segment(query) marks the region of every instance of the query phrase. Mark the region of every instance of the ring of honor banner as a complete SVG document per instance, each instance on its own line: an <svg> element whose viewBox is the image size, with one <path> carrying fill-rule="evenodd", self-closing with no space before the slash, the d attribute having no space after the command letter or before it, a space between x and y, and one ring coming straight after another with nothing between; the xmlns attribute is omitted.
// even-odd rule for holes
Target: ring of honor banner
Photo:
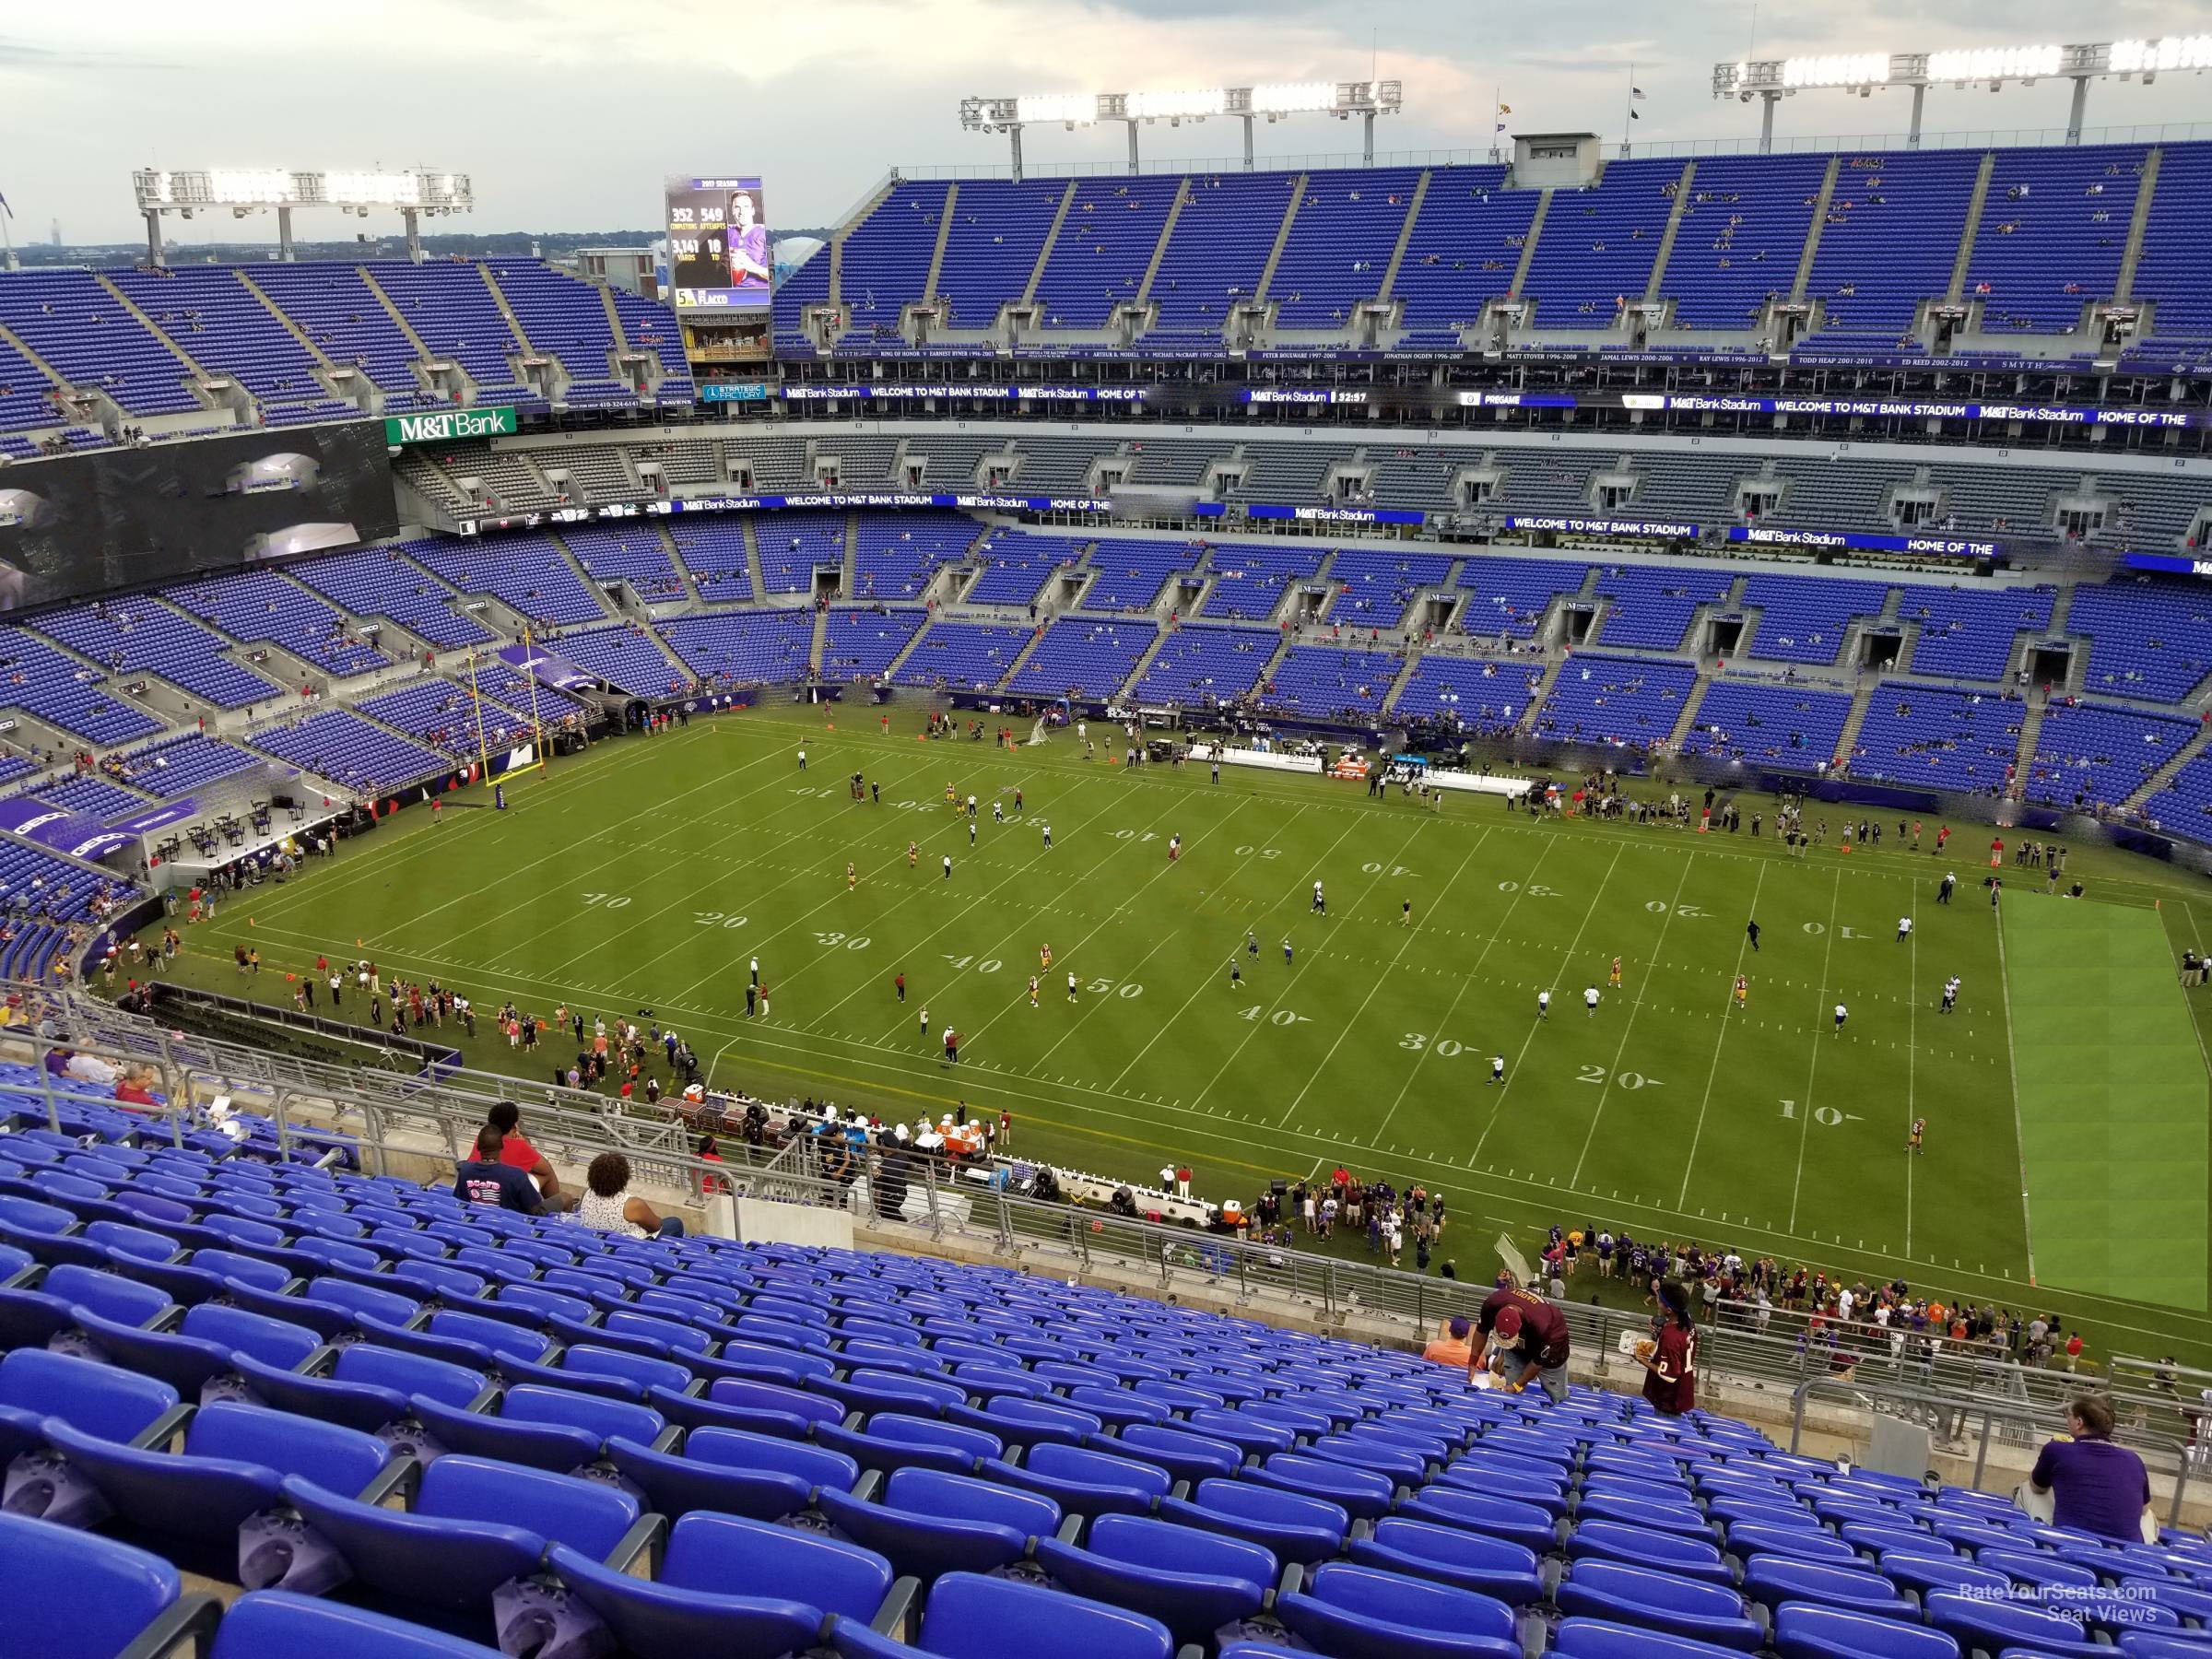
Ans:
<svg viewBox="0 0 2212 1659"><path fill-rule="evenodd" d="M700 308L766 308L771 301L772 254L760 178L757 176L717 177L671 177L665 180L665 195L673 302L678 311Z"/></svg>

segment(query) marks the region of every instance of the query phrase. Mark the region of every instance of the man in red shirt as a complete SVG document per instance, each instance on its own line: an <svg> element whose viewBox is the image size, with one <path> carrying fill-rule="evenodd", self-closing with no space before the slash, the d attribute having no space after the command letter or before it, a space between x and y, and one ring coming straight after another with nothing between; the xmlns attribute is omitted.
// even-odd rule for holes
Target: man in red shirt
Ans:
<svg viewBox="0 0 2212 1659"><path fill-rule="evenodd" d="M577 1201L574 1195L563 1194L559 1176L549 1162L519 1131L519 1107L510 1100L496 1103L488 1113L488 1123L504 1135L500 1161L521 1170L535 1181L548 1213L572 1208Z"/></svg>
<svg viewBox="0 0 2212 1659"><path fill-rule="evenodd" d="M1510 1280L1483 1302L1477 1321L1477 1335L1469 1357L1469 1382L1484 1366L1486 1352L1494 1343L1496 1349L1494 1370L1502 1386L1509 1392L1521 1393L1535 1384L1556 1405L1566 1400L1570 1334L1562 1312L1548 1300L1515 1287Z"/></svg>

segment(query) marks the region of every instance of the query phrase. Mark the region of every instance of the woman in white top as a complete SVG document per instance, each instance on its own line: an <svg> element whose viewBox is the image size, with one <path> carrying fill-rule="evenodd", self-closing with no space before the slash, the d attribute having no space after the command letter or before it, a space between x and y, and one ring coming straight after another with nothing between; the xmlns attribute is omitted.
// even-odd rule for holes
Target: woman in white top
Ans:
<svg viewBox="0 0 2212 1659"><path fill-rule="evenodd" d="M680 1217L661 1218L646 1202L628 1192L631 1171L627 1159L621 1153L609 1151L596 1156L586 1170L586 1190L578 1203L577 1215L583 1224L598 1230L639 1239L650 1236L682 1237L686 1230Z"/></svg>

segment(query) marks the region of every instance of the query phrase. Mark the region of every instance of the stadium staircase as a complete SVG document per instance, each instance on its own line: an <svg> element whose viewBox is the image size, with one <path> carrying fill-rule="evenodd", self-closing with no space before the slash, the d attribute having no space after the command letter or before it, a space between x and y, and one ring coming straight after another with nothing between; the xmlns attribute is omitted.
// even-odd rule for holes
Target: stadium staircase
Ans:
<svg viewBox="0 0 2212 1659"><path fill-rule="evenodd" d="M1041 609L1038 622L1030 639L1006 668L993 688L1010 684L1038 650L1051 631L1052 617Z"/></svg>
<svg viewBox="0 0 2212 1659"><path fill-rule="evenodd" d="M192 390L194 395L211 406L217 406L218 399L209 387L209 382L220 380L238 385L229 376L207 370L101 270L94 269L90 274L99 287L187 370L193 380ZM250 407L252 402L241 385L237 390L236 396Z"/></svg>
<svg viewBox="0 0 2212 1659"><path fill-rule="evenodd" d="M829 614L827 608L818 606L814 611L808 654L810 673L819 675L826 654Z"/></svg>
<svg viewBox="0 0 2212 1659"><path fill-rule="evenodd" d="M2133 285L2143 250L2164 153L2161 147L2151 146L2144 160L2129 229L2114 287L2115 302L2126 302L2132 299Z"/></svg>
<svg viewBox="0 0 2212 1659"><path fill-rule="evenodd" d="M1554 191L1547 187L1542 190L1528 226L1511 285L1507 291L1507 299L1518 300L1524 294L1526 282L1553 198Z"/></svg>
<svg viewBox="0 0 2212 1659"><path fill-rule="evenodd" d="M306 353L325 371L334 371L339 367L322 347L253 280L246 268L239 267L234 273L240 284L294 339Z"/></svg>
<svg viewBox="0 0 2212 1659"><path fill-rule="evenodd" d="M2171 759L2117 806L2122 814L2142 811L2152 799L2171 785L2176 776L2194 760L2203 756L2212 744L2212 723L2200 721L2198 728Z"/></svg>
<svg viewBox="0 0 2212 1659"><path fill-rule="evenodd" d="M1800 302L1805 300L1816 261L1822 232L1838 181L1842 159L1840 155L1830 157L1820 183L1789 295L1791 301Z"/></svg>
<svg viewBox="0 0 2212 1659"><path fill-rule="evenodd" d="M1417 651L1408 651L1400 670L1382 700L1381 707L1385 713L1394 711L1399 699L1405 692L1418 671L1422 653Z"/></svg>
<svg viewBox="0 0 2212 1659"><path fill-rule="evenodd" d="M843 250L847 240L893 192L899 181L896 175L888 175L832 232L828 246L828 302L833 306L841 306L841 272Z"/></svg>
<svg viewBox="0 0 2212 1659"><path fill-rule="evenodd" d="M426 365L439 359L407 320L403 312L374 276L370 267L365 265L359 268L360 279L416 352L418 364ZM473 397L473 383L463 369L455 362L452 371L463 383L469 385Z"/></svg>
<svg viewBox="0 0 2212 1659"><path fill-rule="evenodd" d="M922 291L924 303L935 303L945 253L954 222L959 185L954 182L949 184L940 210L937 229ZM1075 187L1071 181L1068 188L1071 194Z"/></svg>
<svg viewBox="0 0 2212 1659"><path fill-rule="evenodd" d="M677 610L687 613L697 608L698 583L696 578L684 559L679 547L665 522L655 522L651 525L672 568L684 586L684 599Z"/></svg>
<svg viewBox="0 0 2212 1659"><path fill-rule="evenodd" d="M1191 197L1191 182L1186 177L1180 183L1162 225L1135 296L1135 304L1141 309L1148 303L1150 291L1185 205Z"/></svg>
<svg viewBox="0 0 2212 1659"><path fill-rule="evenodd" d="M741 531L750 589L757 603L765 603L768 592L757 538L757 521L752 514L744 515Z"/></svg>
<svg viewBox="0 0 2212 1659"><path fill-rule="evenodd" d="M1563 654L1553 658L1546 664L1537 683L1531 690L1514 729L1521 734L1534 733L1538 717L1563 668L1571 659Z"/></svg>
<svg viewBox="0 0 2212 1659"><path fill-rule="evenodd" d="M1254 287L1253 303L1265 305L1274 275L1292 231L1309 185L1310 174L1301 171L1293 181L1288 200L1268 255Z"/></svg>
<svg viewBox="0 0 2212 1659"><path fill-rule="evenodd" d="M2016 793L2032 765L2048 706L2048 699L2039 691L2031 694L2025 701L2011 773L2007 780L2007 794Z"/></svg>
<svg viewBox="0 0 2212 1659"><path fill-rule="evenodd" d="M1021 301L1024 305L1033 303L1077 192L1079 182L1071 178L1065 188L1022 291Z"/></svg>
<svg viewBox="0 0 2212 1659"><path fill-rule="evenodd" d="M1684 700L1684 705L1669 735L1667 746L1669 752L1679 754L1695 721L1707 691L1715 677L1712 668L1700 663L1693 686Z"/></svg>
<svg viewBox="0 0 2212 1659"><path fill-rule="evenodd" d="M1856 748L1859 735L1879 682L1875 680L1856 690L1838 740L1837 749L1830 767L1831 773L1848 767ZM1900 661L1910 661L1909 656Z"/></svg>
<svg viewBox="0 0 2212 1659"><path fill-rule="evenodd" d="M1170 640L1174 630L1164 625L1156 629L1151 642L1143 652L1134 666L1132 674L1117 688L1117 697L1127 698L1142 681L1151 664ZM1160 606L1156 604L1154 612L1159 613Z"/></svg>
<svg viewBox="0 0 2212 1659"><path fill-rule="evenodd" d="M592 284L597 290L602 302L610 333L618 352L628 355L631 347L614 299L614 291L610 284L602 281Z"/></svg>
<svg viewBox="0 0 2212 1659"><path fill-rule="evenodd" d="M514 352L524 356L545 358L558 364L559 359L548 353L541 351L530 341L519 317L487 264L477 260L474 267L512 335Z"/></svg>
<svg viewBox="0 0 2212 1659"><path fill-rule="evenodd" d="M1423 168L1411 194L1406 212L1375 295L1377 302L1386 303L1390 300L1397 275L1430 185L1432 171Z"/></svg>
<svg viewBox="0 0 2212 1659"><path fill-rule="evenodd" d="M1988 152L1982 157L1960 231L1959 244L1947 291L1947 299L1953 303L1959 302L1963 295L1966 278L1995 164L1995 153Z"/></svg>
<svg viewBox="0 0 2212 1659"><path fill-rule="evenodd" d="M1661 287L1679 228L1688 209L1698 164L1692 160L1686 163L1676 187L1667 219L1660 239L1643 296L1648 302L1662 299Z"/></svg>
<svg viewBox="0 0 2212 1659"><path fill-rule="evenodd" d="M857 594L858 513L847 513L845 517L842 557L840 579L840 595L848 599Z"/></svg>

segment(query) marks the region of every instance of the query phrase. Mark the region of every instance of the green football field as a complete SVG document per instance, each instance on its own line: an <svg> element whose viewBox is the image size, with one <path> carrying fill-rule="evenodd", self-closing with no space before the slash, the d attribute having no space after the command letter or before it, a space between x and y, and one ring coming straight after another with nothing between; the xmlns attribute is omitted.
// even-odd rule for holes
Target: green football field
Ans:
<svg viewBox="0 0 2212 1659"><path fill-rule="evenodd" d="M559 1003L611 1018L647 1006L689 1039L720 1085L912 1116L1011 1111L1018 1152L1144 1180L1168 1161L1189 1161L1201 1196L1251 1198L1268 1178L1347 1166L1448 1194L1461 1272L1488 1273L1494 1233L1571 1221L1766 1253L1854 1277L1898 1274L1932 1293L2057 1310L2101 1351L2212 1356L2206 1305L2206 1069L2195 1016L2172 966L2195 932L2192 877L2121 853L2080 848L2066 867L2089 900L2045 897L2040 873L2007 868L2003 928L1983 888L1990 830L1962 825L1944 860L1900 847L1790 855L1771 838L1526 818L1488 798L1368 801L1361 784L1272 773L1088 763L1069 734L1017 752L878 731L876 712L777 708L610 743L508 784L509 811L410 811L284 888L261 887L189 934L182 979L288 1001L282 972L327 953L549 1016ZM471 1064L546 1081L566 1047L516 1054L486 1030ZM267 967L244 987L228 959L236 941L256 943ZM771 1014L746 1018L747 959L759 957ZM947 786L982 804L974 836L944 800ZM848 798L853 771L881 785L880 805ZM947 1023L963 1036L957 1067L942 1058ZM1963 982L1956 1013L1938 1012L1948 976ZM1936 902L1944 869L1960 877L1952 904ZM1924 1152L1905 1149L1913 1118L1927 1119Z"/></svg>

